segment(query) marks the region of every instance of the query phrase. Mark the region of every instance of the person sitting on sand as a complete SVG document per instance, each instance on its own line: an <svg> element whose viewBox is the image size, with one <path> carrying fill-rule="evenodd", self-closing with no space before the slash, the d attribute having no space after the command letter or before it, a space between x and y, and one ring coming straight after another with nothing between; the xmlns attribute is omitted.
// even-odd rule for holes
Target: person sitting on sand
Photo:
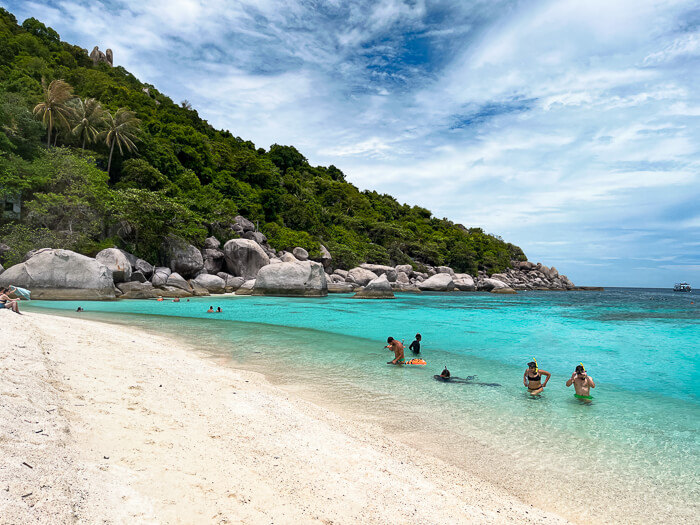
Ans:
<svg viewBox="0 0 700 525"><path fill-rule="evenodd" d="M0 288L0 307L10 309L16 313L21 315L21 312L19 312L19 307L18 305L19 299L11 299L7 294L8 292L6 288Z"/></svg>
<svg viewBox="0 0 700 525"><path fill-rule="evenodd" d="M539 369L536 361L528 363L528 368L525 372L523 378L523 383L528 388L530 395L536 395L542 393L543 389L546 387L547 383L551 377L550 373L544 370ZM544 383L540 382L543 375L546 376Z"/></svg>
<svg viewBox="0 0 700 525"><path fill-rule="evenodd" d="M213 306L209 306L211 307L207 310L207 313L214 313L214 311Z"/></svg>
<svg viewBox="0 0 700 525"><path fill-rule="evenodd" d="M415 354L420 354L420 349L422 336L419 333L415 335L415 340L410 344L409 349Z"/></svg>
<svg viewBox="0 0 700 525"><path fill-rule="evenodd" d="M404 356L404 345L400 342L392 337L388 337L387 340L388 345L384 348L388 348L394 352L395 359L387 363L389 364L403 364L405 359Z"/></svg>
<svg viewBox="0 0 700 525"><path fill-rule="evenodd" d="M573 384L575 388L575 397L579 399L586 400L592 399L590 392L590 388L595 388L595 384L592 378L587 373L583 365L579 364L576 368L570 379L566 381L566 386L569 387Z"/></svg>

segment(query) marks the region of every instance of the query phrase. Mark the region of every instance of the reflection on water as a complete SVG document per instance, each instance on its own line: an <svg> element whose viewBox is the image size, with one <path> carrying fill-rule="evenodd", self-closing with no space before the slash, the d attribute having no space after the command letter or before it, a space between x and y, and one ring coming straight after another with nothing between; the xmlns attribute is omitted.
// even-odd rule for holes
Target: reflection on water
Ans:
<svg viewBox="0 0 700 525"><path fill-rule="evenodd" d="M475 294L409 295L390 302L364 302L337 295L322 300L246 297L193 299L187 303L132 301L82 304L87 318L103 318L174 335L207 350L228 356L234 365L264 373L272 382L353 419L378 426L422 451L472 471L533 503L583 521L613 522L644 523L651 503L656 520L666 523L691 520L698 508L699 436L700 427L697 374L700 309L670 292L617 290L610 292L520 294L512 297ZM385 366L390 354L384 347L387 335L410 342L417 331L423 335L425 367ZM598 383L593 402L581 404L563 384L581 360ZM529 396L522 385L522 372L533 357L554 376L541 396ZM474 376L479 383L501 384L493 387L433 380L445 365L458 377ZM75 310L78 303L36 303L31 307ZM205 314L208 305L223 307L224 314Z"/></svg>

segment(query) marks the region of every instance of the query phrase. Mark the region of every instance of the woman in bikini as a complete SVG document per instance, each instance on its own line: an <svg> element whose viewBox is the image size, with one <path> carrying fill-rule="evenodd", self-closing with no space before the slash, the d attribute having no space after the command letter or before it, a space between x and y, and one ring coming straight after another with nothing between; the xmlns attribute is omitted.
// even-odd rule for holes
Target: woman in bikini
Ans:
<svg viewBox="0 0 700 525"><path fill-rule="evenodd" d="M525 371L523 379L524 385L528 388L530 395L536 395L541 393L552 375L549 372L539 369L536 360L532 362L528 363L528 369ZM546 376L543 384L541 380L543 375Z"/></svg>
<svg viewBox="0 0 700 525"><path fill-rule="evenodd" d="M10 309L16 313L21 314L19 311L18 300L16 299L12 299L7 295L8 291L6 288L0 288L0 308Z"/></svg>

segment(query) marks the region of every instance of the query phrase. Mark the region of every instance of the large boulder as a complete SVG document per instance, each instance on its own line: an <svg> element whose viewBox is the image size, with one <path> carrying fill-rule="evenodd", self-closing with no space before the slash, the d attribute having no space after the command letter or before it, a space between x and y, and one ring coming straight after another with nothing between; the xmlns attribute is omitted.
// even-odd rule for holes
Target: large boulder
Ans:
<svg viewBox="0 0 700 525"><path fill-rule="evenodd" d="M199 273L204 267L204 263L201 251L179 238L170 236L165 242L164 247L166 258L172 271L180 274L186 279L193 277Z"/></svg>
<svg viewBox="0 0 700 525"><path fill-rule="evenodd" d="M322 264L311 261L302 261L298 262L283 262L279 264L264 266L258 273L252 295L293 296L326 296L328 292L325 274Z"/></svg>
<svg viewBox="0 0 700 525"><path fill-rule="evenodd" d="M115 299L114 284L111 270L96 260L68 250L54 249L42 249L25 262L12 266L0 275L0 286L14 285L28 289L32 292L32 299L82 300Z"/></svg>
<svg viewBox="0 0 700 525"><path fill-rule="evenodd" d="M243 234L243 238L255 241L257 244L262 245L267 243L267 239L265 235L261 232L255 231L248 231Z"/></svg>
<svg viewBox="0 0 700 525"><path fill-rule="evenodd" d="M509 288L505 283L497 279L486 278L479 281L478 289L481 291L492 291L496 289Z"/></svg>
<svg viewBox="0 0 700 525"><path fill-rule="evenodd" d="M172 272L170 268L166 267L156 267L153 274L151 281L153 286L158 287L165 285L169 276L170 276Z"/></svg>
<svg viewBox="0 0 700 525"><path fill-rule="evenodd" d="M379 276L371 271L367 269L361 267L357 267L350 270L346 278L346 281L356 283L361 286L365 286L371 281L377 278Z"/></svg>
<svg viewBox="0 0 700 525"><path fill-rule="evenodd" d="M412 266L408 264L404 264L406 265L397 265L395 268L395 272L396 270L397 274L401 272L405 273L409 278L413 275L414 271Z"/></svg>
<svg viewBox="0 0 700 525"><path fill-rule="evenodd" d="M168 278L165 284L166 287L175 288L179 288L185 291L190 293L192 292L192 288L188 282L179 274L177 272L173 272Z"/></svg>
<svg viewBox="0 0 700 525"><path fill-rule="evenodd" d="M248 239L231 239L224 246L224 252L227 270L235 276L240 276L247 280L254 279L261 268L269 264L269 257L256 242Z"/></svg>
<svg viewBox="0 0 700 525"><path fill-rule="evenodd" d="M382 275L371 281L361 290L356 293L352 298L363 299L395 299L391 284L387 278L386 274L382 274Z"/></svg>
<svg viewBox="0 0 700 525"><path fill-rule="evenodd" d="M472 276L468 274L455 274L453 281L456 288L461 291L475 291L476 288L474 280Z"/></svg>
<svg viewBox="0 0 700 525"><path fill-rule="evenodd" d="M150 282L143 283L132 281L131 282L121 283L117 284L117 288L122 292L120 299L144 299L155 298L160 295L160 290L154 289Z"/></svg>
<svg viewBox="0 0 700 525"><path fill-rule="evenodd" d="M449 273L438 273L417 284L418 288L423 291L439 291L443 292L452 291L455 287L452 277Z"/></svg>
<svg viewBox="0 0 700 525"><path fill-rule="evenodd" d="M142 259L138 258L134 255L130 253L120 249L119 251L125 256L131 265L132 271L132 279L134 272L139 272L145 276L148 280L152 275L154 270L154 266Z"/></svg>
<svg viewBox="0 0 700 525"><path fill-rule="evenodd" d="M132 267L127 257L125 256L123 251L116 248L108 248L98 252L95 258L98 262L108 267L112 272L114 283L126 282L131 281Z"/></svg>
<svg viewBox="0 0 700 525"><path fill-rule="evenodd" d="M298 262L299 260L292 253L288 252L284 252L279 258L281 262Z"/></svg>
<svg viewBox="0 0 700 525"><path fill-rule="evenodd" d="M452 275L455 273L452 268L451 268L447 266L439 266L434 269L438 273L446 273Z"/></svg>
<svg viewBox="0 0 700 525"><path fill-rule="evenodd" d="M235 292L236 295L251 295L256 283L256 279L249 279L244 282Z"/></svg>
<svg viewBox="0 0 700 525"><path fill-rule="evenodd" d="M241 277L235 277L231 275L224 272L221 272L216 275L221 278L225 281L225 292L231 292L237 290L243 284L245 280Z"/></svg>
<svg viewBox="0 0 700 525"><path fill-rule="evenodd" d="M320 245L320 255L321 253L319 260L324 267L325 268L330 268L331 266L332 261L332 257L330 253L327 248L323 245Z"/></svg>
<svg viewBox="0 0 700 525"><path fill-rule="evenodd" d="M255 231L256 229L255 224L251 221L240 215L234 218L235 223L234 230L240 229L240 233L241 232Z"/></svg>
<svg viewBox="0 0 700 525"><path fill-rule="evenodd" d="M192 280L193 286L196 285L205 289L210 293L217 294L221 294L225 292L226 285L226 281L216 275L212 275L204 273L197 276L196 278Z"/></svg>
<svg viewBox="0 0 700 525"><path fill-rule="evenodd" d="M292 251L293 255L300 261L304 261L308 260L309 256L308 251L303 248L299 247L295 247Z"/></svg>
<svg viewBox="0 0 700 525"><path fill-rule="evenodd" d="M223 270L225 261L224 252L218 249L208 248L202 249L203 263L203 269L209 274L215 275Z"/></svg>
<svg viewBox="0 0 700 525"><path fill-rule="evenodd" d="M205 239L204 245L204 249L213 249L218 250L221 246L220 242L217 238L212 236Z"/></svg>

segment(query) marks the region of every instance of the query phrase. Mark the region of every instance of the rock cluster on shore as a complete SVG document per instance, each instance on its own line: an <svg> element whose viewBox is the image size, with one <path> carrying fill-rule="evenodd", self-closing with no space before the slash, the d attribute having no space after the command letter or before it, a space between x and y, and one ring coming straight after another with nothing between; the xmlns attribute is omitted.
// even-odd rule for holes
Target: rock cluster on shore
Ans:
<svg viewBox="0 0 700 525"><path fill-rule="evenodd" d="M407 264L394 266L365 264L350 269L332 268L332 256L324 246L320 247L321 256L312 262L306 249L297 246L292 252L276 252L251 221L239 216L231 229L237 237L222 244L214 237L207 238L201 249L175 237L165 239L162 249L164 266L156 266L118 248L107 248L92 258L66 250L45 248L28 253L24 262L0 272L0 285L15 285L30 289L36 299L91 299L185 297L234 292L241 294L287 296L324 296L330 293L356 293L355 298L394 298L394 292L429 292L482 291L496 293L515 293L519 290L571 290L576 288L572 282L553 267L549 268L539 263L512 261L512 267L503 272L490 275L481 272L476 276L456 272L448 266L421 266L422 272Z"/></svg>

